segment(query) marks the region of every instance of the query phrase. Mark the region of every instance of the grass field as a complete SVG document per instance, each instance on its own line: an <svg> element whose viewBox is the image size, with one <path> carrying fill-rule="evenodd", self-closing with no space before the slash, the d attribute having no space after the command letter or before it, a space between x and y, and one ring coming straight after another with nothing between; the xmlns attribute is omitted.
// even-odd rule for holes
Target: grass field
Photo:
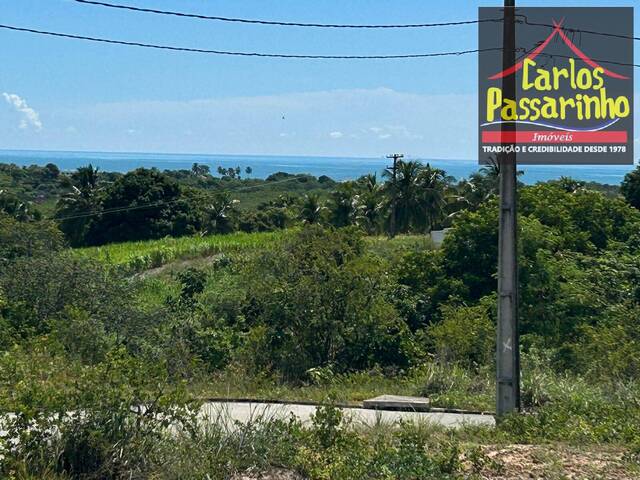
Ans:
<svg viewBox="0 0 640 480"><path fill-rule="evenodd" d="M225 235L194 236L175 238L168 237L163 239L112 244L98 247L81 248L75 251L79 254L120 266L131 272L138 272L157 267L179 260L194 259L222 253L230 254L265 248L277 241L285 238L291 234L292 230L285 231L250 233L239 232Z"/></svg>
<svg viewBox="0 0 640 480"><path fill-rule="evenodd" d="M162 239L110 244L98 247L79 248L75 250L77 254L109 263L123 268L130 273L135 273L169 264L173 262L207 257L218 254L232 254L260 250L276 243L289 236L298 229L291 229L282 231L249 233L239 232L224 235L194 236L176 238L168 237ZM421 235L400 235L391 240L386 237L378 236L367 237L366 242L371 251L379 255L387 255L393 252L432 247L428 237Z"/></svg>

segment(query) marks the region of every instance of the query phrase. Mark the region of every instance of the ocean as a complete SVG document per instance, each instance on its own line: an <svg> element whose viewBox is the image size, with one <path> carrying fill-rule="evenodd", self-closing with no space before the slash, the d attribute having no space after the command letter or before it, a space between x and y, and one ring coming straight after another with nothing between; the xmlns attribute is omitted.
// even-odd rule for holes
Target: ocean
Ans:
<svg viewBox="0 0 640 480"><path fill-rule="evenodd" d="M385 157L375 158L246 155L134 153L9 150L0 150L0 163L13 163L21 166L55 164L62 170L69 171L90 163L104 171L126 172L139 167L156 167L161 170L190 169L193 163L205 164L211 166L211 173L216 174L217 166L230 167L252 168L251 178L265 178L269 175L277 172L298 173L307 173L315 176L326 175L336 180L354 179L369 173L380 173L390 163ZM635 168L630 166L555 165L528 165L518 167L525 172L519 179L528 184L568 176L578 180L591 181L607 184L619 184L623 179L625 174ZM415 158L444 170L458 180L467 177L479 169L477 162L472 160L451 160Z"/></svg>

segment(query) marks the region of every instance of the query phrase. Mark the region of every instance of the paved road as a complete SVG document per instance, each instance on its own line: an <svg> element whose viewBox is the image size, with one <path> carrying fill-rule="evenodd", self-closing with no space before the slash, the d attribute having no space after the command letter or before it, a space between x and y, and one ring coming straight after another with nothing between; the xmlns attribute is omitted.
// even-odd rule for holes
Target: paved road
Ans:
<svg viewBox="0 0 640 480"><path fill-rule="evenodd" d="M257 419L272 419L276 418L287 419L293 414L303 422L309 422L311 415L316 411L316 406L299 404L280 404L233 402L208 402L203 405L201 414L205 418L232 423L236 421L248 423ZM489 415L434 412L410 412L388 411L354 408L342 408L346 418L351 418L354 423L373 425L381 423L394 423L400 420L422 422L429 422L449 427L458 427L466 424L494 426L495 422L493 416Z"/></svg>

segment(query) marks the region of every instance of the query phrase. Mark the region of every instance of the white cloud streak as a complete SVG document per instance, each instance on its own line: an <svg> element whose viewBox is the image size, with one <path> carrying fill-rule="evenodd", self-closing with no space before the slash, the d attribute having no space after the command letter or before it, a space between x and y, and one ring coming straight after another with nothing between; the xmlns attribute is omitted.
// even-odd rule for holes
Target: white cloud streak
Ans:
<svg viewBox="0 0 640 480"><path fill-rule="evenodd" d="M29 106L26 101L18 95L4 92L3 96L8 104L12 106L20 115L19 129L25 129L32 127L36 130L41 130L43 126L38 112Z"/></svg>

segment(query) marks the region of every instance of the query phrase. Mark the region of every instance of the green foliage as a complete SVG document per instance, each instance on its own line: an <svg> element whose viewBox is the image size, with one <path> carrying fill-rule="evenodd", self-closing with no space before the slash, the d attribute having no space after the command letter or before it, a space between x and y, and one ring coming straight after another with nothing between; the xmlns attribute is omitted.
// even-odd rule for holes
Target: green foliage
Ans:
<svg viewBox="0 0 640 480"><path fill-rule="evenodd" d="M640 166L633 171L626 174L621 186L620 190L623 195L628 203L632 206L636 208L640 209Z"/></svg>
<svg viewBox="0 0 640 480"><path fill-rule="evenodd" d="M90 165L78 168L70 177L71 191L61 196L56 207L56 217L59 221L60 228L64 233L72 246L79 246L85 243L98 213L101 209L101 199L102 189L98 169Z"/></svg>
<svg viewBox="0 0 640 480"><path fill-rule="evenodd" d="M495 326L490 315L492 307L495 303L495 297L488 297L476 306L467 306L445 305L441 308L442 320L428 329L428 336L440 361L461 363L468 367L476 367L492 363L495 350Z"/></svg>
<svg viewBox="0 0 640 480"><path fill-rule="evenodd" d="M122 324L130 321L127 315L131 311L127 306L128 297L125 285L119 281L99 263L72 256L66 253L44 255L37 257L23 257L16 260L5 269L0 277L0 285L10 302L7 308L6 317L18 334L25 337L50 332L50 322L65 313L65 309L71 306L84 310L88 315L97 316L114 325Z"/></svg>
<svg viewBox="0 0 640 480"><path fill-rule="evenodd" d="M640 321L640 308L636 305L619 305L608 310L596 325L584 325L581 330L580 340L569 347L579 368L592 377L602 379L606 378L619 380L632 379L640 378L640 332L637 327Z"/></svg>
<svg viewBox="0 0 640 480"><path fill-rule="evenodd" d="M113 242L159 238L168 235L180 236L194 233L199 230L201 218L198 210L192 207L196 199L183 190L177 182L156 170L138 169L124 175L107 187L101 205L102 211L110 211L100 216L92 223L87 242L91 244L100 244Z"/></svg>
<svg viewBox="0 0 640 480"><path fill-rule="evenodd" d="M73 478L113 479L127 477L143 477L158 464L158 444L168 437L168 426L189 425L193 422L182 386L171 386L163 383L162 366L146 364L135 360L120 350L112 351L103 362L93 367L84 367L73 362L68 362L44 343L40 342L24 349L16 347L11 353L0 358L0 368L2 381L16 386L8 396L2 394L0 401L4 412L13 412L3 423L7 438L14 440L6 444L4 458L0 465L2 476L8 476L20 469L35 477L51 471Z"/></svg>
<svg viewBox="0 0 640 480"><path fill-rule="evenodd" d="M118 266L125 272L134 273L157 267L179 260L186 260L225 254L225 255L248 252L260 249L267 249L273 244L288 237L291 233L287 231L249 233L239 232L227 235L189 236L177 238L168 237L158 240L151 240L113 244L97 247L92 247L73 250L77 255L95 259Z"/></svg>
<svg viewBox="0 0 640 480"><path fill-rule="evenodd" d="M479 449L467 451L451 432L432 441L433 431L414 424L364 432L333 407L319 408L310 425L263 419L253 424L196 426L187 408L184 384L203 394L323 399L329 394L345 402L387 393L428 396L434 406L490 410L495 403L494 338L498 205L494 198L499 171L490 167L456 186L442 171L413 162L401 162L396 184L379 183L374 175L337 185L329 179L279 174L266 180L240 179L238 170L216 179L200 164L190 171L164 172L140 169L125 175L101 174L89 166L69 175L52 169L0 169L0 174L11 179L12 213L0 215L0 408L18 414L3 425L18 442L3 442L0 476L23 478L228 478L247 469L283 465L313 479L456 478L472 469L477 475L488 462ZM639 443L638 375L640 371L640 213L615 195L607 195L566 177L554 182L519 189L520 320L523 348L522 400L527 414L505 420L496 430L477 430L472 434L489 441L532 442L546 439L574 443ZM89 209L103 214L60 221L67 237L74 245L136 239L140 240L64 252L61 234L52 223L22 215L14 207L28 200L27 179L48 175L48 193L59 198L58 215L72 217ZM400 232L422 232L452 224L442 249L434 248L425 236L363 237L386 232L392 197L398 198L397 227ZM252 194L252 209L240 209L234 200Z"/></svg>
<svg viewBox="0 0 640 480"><path fill-rule="evenodd" d="M41 212L33 206L32 202L25 202L20 200L18 196L4 190L0 190L0 213L4 215L8 215L21 222L40 220L42 216Z"/></svg>
<svg viewBox="0 0 640 480"><path fill-rule="evenodd" d="M412 340L409 332L389 300L389 280L384 262L363 255L363 241L354 231L334 231L308 227L281 247L261 255L250 269L244 281L248 294L248 306L244 314L251 331L252 352L261 351L257 366L273 368L289 379L302 379L309 369L333 365L343 368L364 368L376 363L402 365L408 363ZM269 362L261 365L260 361Z"/></svg>
<svg viewBox="0 0 640 480"><path fill-rule="evenodd" d="M54 222L47 221L22 222L0 212L0 266L16 258L26 256L30 257L45 254L59 250L64 246L64 237Z"/></svg>

